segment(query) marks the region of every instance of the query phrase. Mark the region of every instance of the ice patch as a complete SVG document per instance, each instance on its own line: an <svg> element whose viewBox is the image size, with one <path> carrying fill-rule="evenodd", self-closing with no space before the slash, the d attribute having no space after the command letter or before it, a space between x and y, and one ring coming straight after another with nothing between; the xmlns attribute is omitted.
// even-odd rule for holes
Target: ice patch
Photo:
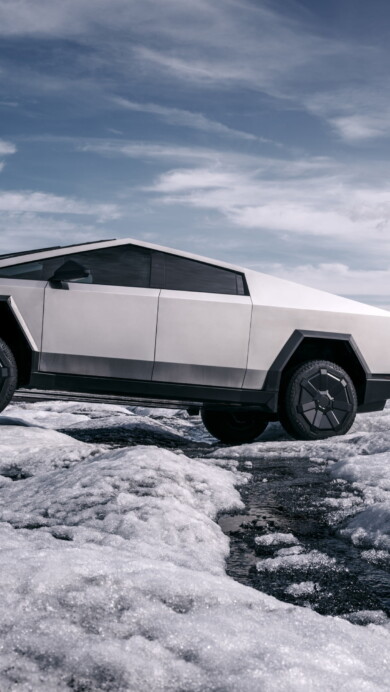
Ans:
<svg viewBox="0 0 390 692"><path fill-rule="evenodd" d="M285 533L275 532L260 536L255 537L255 543L259 546L267 547L271 547L281 545L285 546L296 545L299 543L298 539L291 533Z"/></svg>
<svg viewBox="0 0 390 692"><path fill-rule="evenodd" d="M390 567L390 551L370 549L372 550L361 551L361 557L366 560L380 566Z"/></svg>
<svg viewBox="0 0 390 692"><path fill-rule="evenodd" d="M304 547L300 545L296 545L296 546L289 547L287 548L283 548L277 551L276 554L277 556L281 556L299 554L303 552L304 552Z"/></svg>
<svg viewBox="0 0 390 692"><path fill-rule="evenodd" d="M259 572L268 571L274 572L280 570L292 571L301 570L310 570L336 569L337 565L336 560L318 551L314 550L309 552L289 555L278 555L274 557L261 559L256 564L256 568Z"/></svg>
<svg viewBox="0 0 390 692"><path fill-rule="evenodd" d="M304 582L296 583L292 584L285 589L285 593L294 597L298 597L310 595L319 590L319 585L312 581L306 581Z"/></svg>

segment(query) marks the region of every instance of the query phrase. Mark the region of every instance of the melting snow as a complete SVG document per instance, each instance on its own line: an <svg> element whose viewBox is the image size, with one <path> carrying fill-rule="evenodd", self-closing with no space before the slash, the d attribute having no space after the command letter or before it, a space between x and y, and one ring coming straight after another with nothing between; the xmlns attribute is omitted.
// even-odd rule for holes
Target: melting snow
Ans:
<svg viewBox="0 0 390 692"><path fill-rule="evenodd" d="M274 571L282 569L292 570L313 569L333 568L336 569L336 562L335 558L331 558L325 554L315 550L305 553L278 555L272 558L266 558L258 561L256 567L258 571Z"/></svg>
<svg viewBox="0 0 390 692"><path fill-rule="evenodd" d="M298 539L291 533L286 533L274 532L262 536L258 536L254 539L257 545L267 547L272 546L272 547L280 545L286 546L295 545L299 543Z"/></svg>
<svg viewBox="0 0 390 692"><path fill-rule="evenodd" d="M285 591L286 593L295 597L298 597L311 594L315 592L319 588L317 584L312 581L304 581L306 582L294 583L287 587Z"/></svg>
<svg viewBox="0 0 390 692"><path fill-rule="evenodd" d="M211 440L187 417L173 413L148 417L149 410L129 410L123 407L58 403L11 405L3 417L0 433L0 543L2 558L0 589L0 687L1 691L72 690L226 692L326 690L388 690L390 634L382 614L357 613L355 623L372 623L364 628L340 618L323 617L307 609L288 605L229 579L223 570L229 542L215 521L218 512L242 508L237 486L246 478L235 468L243 448L221 449L208 459L190 459L184 454L146 445L113 450L104 445L86 444L54 429L89 429L109 425L152 428L178 439ZM352 540L369 550L387 551L389 531L389 480L390 434L382 418L389 422L389 409L381 416L366 417L364 425L346 437L322 443L266 442L244 447L251 455L306 454L316 463L329 463L332 475L355 483L364 501L346 527ZM259 561L266 570L288 561L291 568L303 561L319 568L328 558L321 553L292 551L298 540L291 534L273 534L272 547L281 547L276 556ZM294 585L299 590L312 588L308 582Z"/></svg>

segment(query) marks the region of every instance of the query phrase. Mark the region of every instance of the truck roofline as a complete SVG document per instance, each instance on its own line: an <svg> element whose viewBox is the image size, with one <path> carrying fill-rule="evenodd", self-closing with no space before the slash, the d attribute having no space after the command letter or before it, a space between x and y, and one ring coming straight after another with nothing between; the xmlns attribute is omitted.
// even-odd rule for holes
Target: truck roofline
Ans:
<svg viewBox="0 0 390 692"><path fill-rule="evenodd" d="M243 267L212 258L203 256L169 247L147 242L134 238L127 237L113 240L89 242L84 244L73 245L33 251L29 251L24 254L10 255L6 257L0 257L0 267L21 264L42 258L48 258L96 249L100 249L128 244L132 244L149 249L180 256L201 262L244 273L249 270Z"/></svg>

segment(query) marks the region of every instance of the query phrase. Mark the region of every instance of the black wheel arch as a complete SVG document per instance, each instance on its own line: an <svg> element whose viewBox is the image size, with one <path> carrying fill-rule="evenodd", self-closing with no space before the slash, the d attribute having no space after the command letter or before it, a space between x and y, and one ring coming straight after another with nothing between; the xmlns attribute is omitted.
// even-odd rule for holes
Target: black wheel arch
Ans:
<svg viewBox="0 0 390 692"><path fill-rule="evenodd" d="M17 386L20 387L29 383L33 366L34 357L35 353L32 348L15 311L10 296L0 296L0 336L10 348L16 361L18 370L18 381Z"/></svg>
<svg viewBox="0 0 390 692"><path fill-rule="evenodd" d="M324 332L304 330L295 330L283 347L268 372L264 388L279 392L279 399L283 395L288 379L289 373L298 366L308 361L321 359L333 362L343 368L350 376L355 386L359 408L365 404L367 380L372 376L368 366L356 343L351 334Z"/></svg>

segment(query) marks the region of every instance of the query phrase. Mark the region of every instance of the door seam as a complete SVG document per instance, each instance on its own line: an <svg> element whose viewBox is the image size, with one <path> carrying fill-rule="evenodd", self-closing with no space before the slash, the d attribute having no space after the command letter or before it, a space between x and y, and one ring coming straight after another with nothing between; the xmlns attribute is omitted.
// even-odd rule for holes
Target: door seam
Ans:
<svg viewBox="0 0 390 692"><path fill-rule="evenodd" d="M161 292L162 289L160 289L158 296L157 308L156 325L155 335L154 356L152 370L151 377L151 381L154 381L153 380L155 369L156 360L157 342L158 327L159 317L160 302Z"/></svg>

